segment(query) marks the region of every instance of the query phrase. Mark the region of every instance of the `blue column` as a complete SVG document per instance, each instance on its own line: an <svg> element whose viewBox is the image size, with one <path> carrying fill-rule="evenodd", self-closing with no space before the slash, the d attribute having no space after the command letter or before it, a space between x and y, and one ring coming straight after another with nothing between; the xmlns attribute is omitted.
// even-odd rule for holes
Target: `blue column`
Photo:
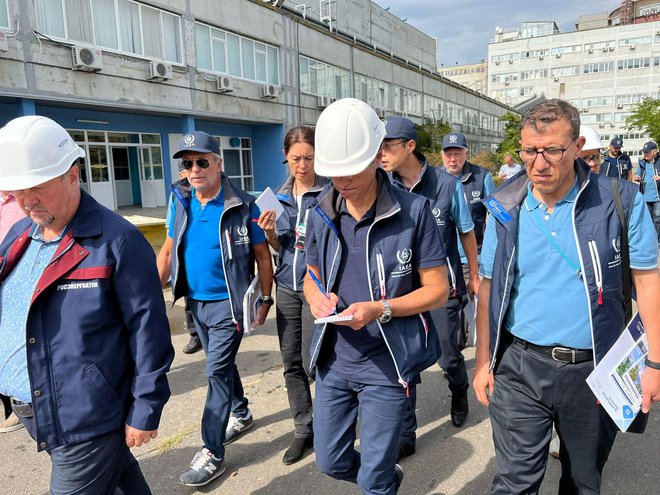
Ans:
<svg viewBox="0 0 660 495"><path fill-rule="evenodd" d="M195 131L195 120L193 116L183 116L183 122L182 129L184 134L191 133Z"/></svg>
<svg viewBox="0 0 660 495"><path fill-rule="evenodd" d="M21 116L36 115L36 108L34 100L28 99L20 99L19 109Z"/></svg>

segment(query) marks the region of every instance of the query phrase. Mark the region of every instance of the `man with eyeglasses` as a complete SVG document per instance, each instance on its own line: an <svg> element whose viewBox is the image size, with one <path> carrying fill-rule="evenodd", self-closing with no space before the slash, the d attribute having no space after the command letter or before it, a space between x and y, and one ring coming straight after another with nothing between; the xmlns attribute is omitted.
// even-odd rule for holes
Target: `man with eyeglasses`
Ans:
<svg viewBox="0 0 660 495"><path fill-rule="evenodd" d="M559 494L600 494L602 471L616 436L617 428L586 383L587 377L621 334L626 324L623 303L623 265L620 254L621 229L610 178L590 172L581 160L576 159L584 146L577 109L564 101L551 98L528 110L521 119L521 157L527 173L507 182L484 201L492 216L487 224L481 259L481 272L484 277L480 287L477 318L478 334L474 386L479 402L489 407L496 455L496 472L491 489L492 494L538 493L544 476L553 422L561 440L560 459L562 467ZM647 412L652 402L660 399L660 280L657 245L650 217L636 186L626 181L615 181L627 219L632 279L637 295L638 310L648 335L649 352L642 380L642 411Z"/></svg>
<svg viewBox="0 0 660 495"><path fill-rule="evenodd" d="M198 131L184 135L173 158L180 158L192 190L174 186L168 235L158 258L159 272L163 286L172 275L173 303L182 296L187 296L196 329L207 357L206 373L208 389L201 426L203 449L195 455L189 469L180 476L180 483L189 486L204 486L225 472L225 447L253 425L253 416L245 396L235 360L245 329L243 325L243 298L252 280L255 260L262 294L261 303L254 326L262 325L274 300L270 297L273 275L269 250L263 230L256 224L260 213L253 197L232 184L222 170L222 161L218 141L205 132Z"/></svg>
<svg viewBox="0 0 660 495"><path fill-rule="evenodd" d="M602 156L602 150L604 147L596 130L585 125L580 125L580 136L586 140L583 148L578 155L589 167L592 172L599 173Z"/></svg>
<svg viewBox="0 0 660 495"><path fill-rule="evenodd" d="M478 289L477 243L474 226L461 181L440 168L431 166L422 153L416 149L418 136L413 122L408 119L394 116L386 120L386 135L381 147L382 153L381 163L384 170L388 172L394 185L429 199L433 215L443 238L448 263L449 299L446 306L430 311L440 339L441 355L438 363L446 373L452 394L451 409L452 424L457 427L464 425L469 409L467 398L468 378L463 356L458 346L458 335L462 328L461 312L465 295L468 290L472 297ZM399 459L414 454L416 449L415 387L411 388L411 407L403 425L398 455ZM470 280L467 288L463 276L458 245L459 237L466 251L470 266Z"/></svg>
<svg viewBox="0 0 660 495"><path fill-rule="evenodd" d="M616 137L611 140L608 151L606 154L600 169L601 173L609 177L617 177L625 180L629 180L632 164L630 157L626 154L622 152L623 141L620 137Z"/></svg>
<svg viewBox="0 0 660 495"><path fill-rule="evenodd" d="M655 226L659 241L660 241L660 196L659 192L660 184L660 154L656 143L652 141L645 143L642 150L643 158L639 160L639 165L635 173L634 181L640 184L640 190L643 195Z"/></svg>

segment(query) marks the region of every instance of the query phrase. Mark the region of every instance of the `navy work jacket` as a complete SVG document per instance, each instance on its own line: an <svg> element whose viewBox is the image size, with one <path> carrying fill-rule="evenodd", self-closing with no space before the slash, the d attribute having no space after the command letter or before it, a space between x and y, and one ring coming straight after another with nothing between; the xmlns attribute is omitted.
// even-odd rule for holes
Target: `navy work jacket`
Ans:
<svg viewBox="0 0 660 495"><path fill-rule="evenodd" d="M170 395L166 374L174 357L163 295L153 249L139 230L121 217L102 206L82 190L80 205L65 232L52 259L37 283L31 301L26 324L26 349L38 450L49 450L64 445L85 441L124 427L124 423L141 430L154 430L158 428L162 410ZM0 283L11 273L31 242L30 231L33 222L27 218L13 226L0 248Z"/></svg>

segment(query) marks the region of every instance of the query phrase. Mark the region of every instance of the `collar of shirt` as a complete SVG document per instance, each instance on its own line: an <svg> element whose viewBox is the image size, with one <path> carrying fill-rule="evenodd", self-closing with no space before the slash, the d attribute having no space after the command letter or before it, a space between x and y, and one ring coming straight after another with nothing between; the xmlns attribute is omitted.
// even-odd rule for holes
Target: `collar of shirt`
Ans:
<svg viewBox="0 0 660 495"><path fill-rule="evenodd" d="M372 205L359 221L356 221L356 223L371 222L375 218L375 214L377 201L375 201ZM345 198L342 198L339 210L339 214L340 216L344 215L353 218L349 211L348 211Z"/></svg>
<svg viewBox="0 0 660 495"><path fill-rule="evenodd" d="M68 223L56 238L49 240L45 240L43 235L44 227L37 224L33 222L32 228L31 226L30 236L33 240L47 244L59 242L63 237L64 234L67 230L69 225Z"/></svg>
<svg viewBox="0 0 660 495"><path fill-rule="evenodd" d="M525 205L528 211L532 211L539 207L543 203L533 195L532 188L532 184L533 183L529 182L527 187L528 191L527 195L525 199ZM574 202L577 197L578 191L578 187L577 176L571 188L564 198L557 202L557 205L564 202Z"/></svg>
<svg viewBox="0 0 660 495"><path fill-rule="evenodd" d="M215 197L208 201L207 204L212 202L217 203L222 203L224 202L223 193L224 186L224 182L222 182L219 190ZM199 200L196 195L196 190L193 186L191 189L191 198L195 201L199 202L201 204Z"/></svg>

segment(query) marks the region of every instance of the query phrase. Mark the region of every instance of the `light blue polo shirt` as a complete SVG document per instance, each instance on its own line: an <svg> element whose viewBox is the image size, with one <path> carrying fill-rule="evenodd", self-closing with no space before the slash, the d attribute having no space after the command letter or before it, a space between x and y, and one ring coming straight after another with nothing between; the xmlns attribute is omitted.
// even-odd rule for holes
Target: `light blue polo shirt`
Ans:
<svg viewBox="0 0 660 495"><path fill-rule="evenodd" d="M577 179L566 197L556 204L552 214L547 213L545 205L537 200L531 192L531 183L520 211L519 234L516 246L516 263L510 303L505 318L504 327L514 335L538 345L561 345L584 349L592 348L589 318L589 304L583 282L576 276L576 270L552 245L539 226L542 226L573 265L579 267L579 259L573 231L572 211L578 190ZM632 268L644 270L657 268L657 237L641 194L637 193L631 215L629 229L630 261ZM495 219L488 217L481 257L481 276L491 279L497 243Z"/></svg>
<svg viewBox="0 0 660 495"><path fill-rule="evenodd" d="M484 179L484 186L483 199L491 195L495 189L493 179L490 173L487 173ZM461 241L458 245L459 250L459 254L463 265L467 265L467 259ZM467 203L467 197L466 200ZM480 254L479 257L480 260Z"/></svg>
<svg viewBox="0 0 660 495"><path fill-rule="evenodd" d="M462 184L458 178L457 178L452 200L452 204L450 213L451 219L454 223L459 233L466 233L474 229L474 225L464 191Z"/></svg>
<svg viewBox="0 0 660 495"><path fill-rule="evenodd" d="M224 210L223 185L216 196L204 205L196 198L195 189L192 189L188 214L187 225L182 240L186 277L188 284L188 296L194 299L202 301L214 301L228 299L229 295L222 260L219 225L220 218ZM256 224L261 212L257 206L253 204L251 214L252 218L251 227L251 242L253 246L266 241L264 231ZM171 203L170 223L168 227L168 235L173 238L174 232L174 211L177 199Z"/></svg>
<svg viewBox="0 0 660 495"><path fill-rule="evenodd" d="M645 185L644 192L644 198L645 202L650 203L660 201L660 196L658 190L658 182L653 180L654 172L653 163L649 163L642 159L641 158L638 167L634 175L642 176L642 168L645 169L644 181Z"/></svg>
<svg viewBox="0 0 660 495"><path fill-rule="evenodd" d="M31 392L28 371L26 344L26 325L31 299L37 283L57 249L61 236L49 241L45 241L42 235L43 229L35 224L31 231L31 241L25 252L12 271L7 277L0 287L0 393L7 396L14 397L20 401L27 403L31 403Z"/></svg>

